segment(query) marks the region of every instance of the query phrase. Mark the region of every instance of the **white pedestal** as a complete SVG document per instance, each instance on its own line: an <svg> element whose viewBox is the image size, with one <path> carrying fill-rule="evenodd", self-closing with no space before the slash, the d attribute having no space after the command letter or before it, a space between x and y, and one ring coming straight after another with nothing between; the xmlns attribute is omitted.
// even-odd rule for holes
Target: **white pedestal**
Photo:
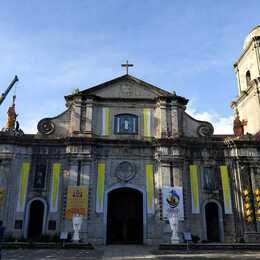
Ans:
<svg viewBox="0 0 260 260"><path fill-rule="evenodd" d="M73 216L72 223L73 223L73 227L74 231L72 239L74 243L79 243L80 239L80 237L79 233L81 228L82 222L82 216L81 216L77 214L78 215Z"/></svg>

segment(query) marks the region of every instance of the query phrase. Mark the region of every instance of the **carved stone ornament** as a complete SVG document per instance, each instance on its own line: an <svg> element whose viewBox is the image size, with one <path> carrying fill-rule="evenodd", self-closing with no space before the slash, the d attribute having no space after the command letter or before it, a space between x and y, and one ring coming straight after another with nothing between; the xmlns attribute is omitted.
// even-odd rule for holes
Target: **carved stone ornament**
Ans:
<svg viewBox="0 0 260 260"><path fill-rule="evenodd" d="M121 85L121 95L124 96L128 97L133 96L134 92L133 94L133 89L131 85L127 84L123 85Z"/></svg>
<svg viewBox="0 0 260 260"><path fill-rule="evenodd" d="M136 169L135 165L132 164L126 161L125 161L121 163L117 166L115 173L115 175L120 181L127 182L131 180L135 177L136 173Z"/></svg>
<svg viewBox="0 0 260 260"><path fill-rule="evenodd" d="M38 131L41 133L45 135L48 135L54 132L55 128L55 124L48 118L45 118L41 120L40 121L37 126Z"/></svg>
<svg viewBox="0 0 260 260"><path fill-rule="evenodd" d="M208 123L204 123L202 124L197 128L197 132L200 137L208 137L213 135L214 129L212 125Z"/></svg>

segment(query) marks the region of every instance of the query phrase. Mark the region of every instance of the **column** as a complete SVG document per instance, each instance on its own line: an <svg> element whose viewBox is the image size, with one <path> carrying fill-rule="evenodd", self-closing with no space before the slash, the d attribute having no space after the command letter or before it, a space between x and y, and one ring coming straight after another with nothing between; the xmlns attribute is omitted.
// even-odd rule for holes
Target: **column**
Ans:
<svg viewBox="0 0 260 260"><path fill-rule="evenodd" d="M92 128L93 112L93 99L87 99L86 104L86 113L85 126L85 130L84 132L90 136L92 136Z"/></svg>
<svg viewBox="0 0 260 260"><path fill-rule="evenodd" d="M172 127L171 131L172 133L171 132L172 137L178 137L180 134L178 113L178 105L176 100L175 100L171 102L171 123Z"/></svg>
<svg viewBox="0 0 260 260"><path fill-rule="evenodd" d="M79 133L80 132L81 114L81 97L76 97L74 101L72 106L71 117L71 123L70 127L71 131L71 134Z"/></svg>
<svg viewBox="0 0 260 260"><path fill-rule="evenodd" d="M167 104L165 100L160 100L160 122L161 130L160 128L161 132L161 138L168 137L167 120Z"/></svg>

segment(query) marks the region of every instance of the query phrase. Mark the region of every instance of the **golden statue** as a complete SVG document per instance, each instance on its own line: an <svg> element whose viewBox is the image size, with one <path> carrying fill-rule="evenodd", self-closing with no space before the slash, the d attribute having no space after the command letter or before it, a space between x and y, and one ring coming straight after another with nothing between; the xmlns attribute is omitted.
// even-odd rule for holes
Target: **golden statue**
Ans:
<svg viewBox="0 0 260 260"><path fill-rule="evenodd" d="M6 128L9 129L14 129L15 127L16 117L17 119L18 114L16 114L15 109L15 95L13 98L13 102L12 106L9 107L7 114L8 114L8 118Z"/></svg>

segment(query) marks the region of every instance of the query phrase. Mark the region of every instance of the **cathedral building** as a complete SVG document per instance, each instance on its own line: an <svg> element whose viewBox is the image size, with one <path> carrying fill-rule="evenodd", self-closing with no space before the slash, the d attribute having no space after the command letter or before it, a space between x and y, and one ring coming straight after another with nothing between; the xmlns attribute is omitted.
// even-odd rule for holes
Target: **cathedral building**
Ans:
<svg viewBox="0 0 260 260"><path fill-rule="evenodd" d="M0 224L6 227L5 235L16 239L39 240L44 236L53 237L65 233L73 232L72 221L73 215L78 214L84 217L80 235L82 241L94 244L128 243L151 244L169 243L171 236L171 231L167 215L170 208L178 209L179 226L178 230L180 241L184 232L189 232L200 241L231 242L260 242L260 151L259 147L260 115L259 87L260 83L260 29L258 25L246 38L241 55L234 66L238 83L238 98L231 103L235 113L234 126L234 135L214 135L214 127L208 122L200 121L193 118L186 112L187 99L157 87L127 74L96 86L65 96L66 109L62 114L38 121L38 134L24 134L16 129L3 129L0 133Z"/></svg>

